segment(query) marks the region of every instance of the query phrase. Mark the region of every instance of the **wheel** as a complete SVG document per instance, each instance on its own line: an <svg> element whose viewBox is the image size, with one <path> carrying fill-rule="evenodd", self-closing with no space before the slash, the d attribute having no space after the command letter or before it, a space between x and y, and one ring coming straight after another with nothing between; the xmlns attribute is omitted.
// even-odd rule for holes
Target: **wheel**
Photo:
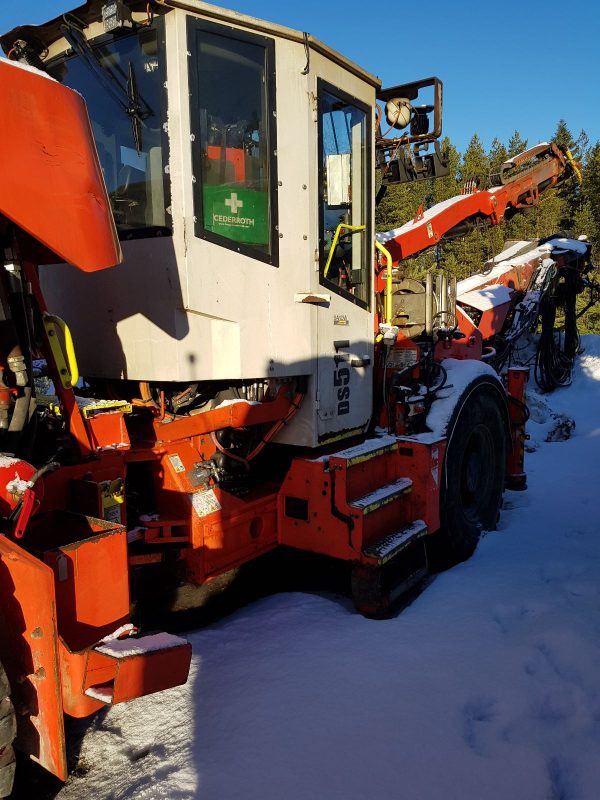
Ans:
<svg viewBox="0 0 600 800"><path fill-rule="evenodd" d="M448 442L442 478L441 505L441 530L433 539L430 557L431 567L442 569L468 559L476 549L482 530L490 530L496 527L504 486L506 458L508 442L508 412L502 390L495 382L485 376L471 385L457 406L448 426Z"/></svg>
<svg viewBox="0 0 600 800"><path fill-rule="evenodd" d="M0 664L0 793L0 798L8 797L12 792L15 770L15 755L12 745L16 735L16 718L14 708L10 699L10 686L5 671Z"/></svg>

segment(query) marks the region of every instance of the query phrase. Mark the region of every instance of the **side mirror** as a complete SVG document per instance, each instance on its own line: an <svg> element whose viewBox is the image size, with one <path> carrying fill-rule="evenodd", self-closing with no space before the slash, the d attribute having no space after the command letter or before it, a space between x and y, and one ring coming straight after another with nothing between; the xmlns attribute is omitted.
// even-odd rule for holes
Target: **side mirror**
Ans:
<svg viewBox="0 0 600 800"><path fill-rule="evenodd" d="M443 84L438 78L433 77L381 90L377 95L376 140L376 165L382 169L382 185L407 182L445 176L449 174L449 164L439 148L438 140L442 131L442 104ZM434 143L434 153L428 153L429 143Z"/></svg>

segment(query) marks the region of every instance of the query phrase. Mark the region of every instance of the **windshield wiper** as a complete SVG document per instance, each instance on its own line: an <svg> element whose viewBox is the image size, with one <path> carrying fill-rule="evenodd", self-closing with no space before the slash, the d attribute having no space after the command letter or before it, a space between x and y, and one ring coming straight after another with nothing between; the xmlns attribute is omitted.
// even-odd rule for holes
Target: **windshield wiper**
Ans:
<svg viewBox="0 0 600 800"><path fill-rule="evenodd" d="M128 67L127 95L129 100L129 106L126 112L131 116L132 133L135 147L139 156L142 149L142 123L140 101L134 67L130 59Z"/></svg>
<svg viewBox="0 0 600 800"><path fill-rule="evenodd" d="M104 68L97 54L79 28L66 15L62 18L64 23L61 27L67 41L75 53L80 56L84 65L88 68L123 111L131 118L133 139L138 155L142 148L142 125L143 120L154 114L146 101L139 96L133 63L129 61L127 87L119 81L114 73Z"/></svg>

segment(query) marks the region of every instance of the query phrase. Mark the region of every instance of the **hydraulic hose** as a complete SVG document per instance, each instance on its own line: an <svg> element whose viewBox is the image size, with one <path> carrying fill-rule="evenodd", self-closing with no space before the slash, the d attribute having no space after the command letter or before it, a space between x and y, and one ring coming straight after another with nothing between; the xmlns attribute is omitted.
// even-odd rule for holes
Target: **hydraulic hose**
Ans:
<svg viewBox="0 0 600 800"><path fill-rule="evenodd" d="M30 412L30 407L32 392L31 386L24 386L22 395L16 399L8 429L10 433L22 432L29 418Z"/></svg>
<svg viewBox="0 0 600 800"><path fill-rule="evenodd" d="M575 306L578 276L574 273L567 273L564 283L543 297L540 304L541 332L536 353L535 368L536 383L542 391L548 392L558 387L570 385L574 361L579 345L579 338L577 330L577 319ZM564 319L564 333L556 332L555 327L558 300L557 291L559 287L563 291Z"/></svg>

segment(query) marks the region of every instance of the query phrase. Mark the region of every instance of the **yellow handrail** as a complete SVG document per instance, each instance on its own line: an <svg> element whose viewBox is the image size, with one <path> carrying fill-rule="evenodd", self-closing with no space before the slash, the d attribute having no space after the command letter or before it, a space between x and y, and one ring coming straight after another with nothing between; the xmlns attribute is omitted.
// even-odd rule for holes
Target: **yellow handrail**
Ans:
<svg viewBox="0 0 600 800"><path fill-rule="evenodd" d="M375 246L382 254L386 260L386 286L384 304L384 323L391 324L393 315L392 304L393 282L393 276L392 272L393 266L393 260L389 251L379 242L375 239ZM332 241L327 261L324 270L324 277L327 277L333 256L340 234L343 229L354 231L364 231L367 226L363 225L354 226L344 223L340 223L337 227Z"/></svg>
<svg viewBox="0 0 600 800"><path fill-rule="evenodd" d="M324 271L324 277L328 277L327 276L339 237L342 229L346 229L352 231L364 231L366 227L365 225L351 225L344 223L340 223L337 227L332 241Z"/></svg>
<svg viewBox="0 0 600 800"><path fill-rule="evenodd" d="M66 322L56 315L45 313L43 316L44 327L47 335L54 361L60 377L61 382L64 388L71 388L75 386L79 379L79 373L72 336ZM66 357L63 353L60 343L57 336L57 327L61 332L65 343Z"/></svg>
<svg viewBox="0 0 600 800"><path fill-rule="evenodd" d="M381 244L375 239L375 246L382 254L386 260L386 286L384 302L384 320L385 324L391 325L393 316L392 303L392 295L393 289L392 276L393 261L390 252Z"/></svg>

